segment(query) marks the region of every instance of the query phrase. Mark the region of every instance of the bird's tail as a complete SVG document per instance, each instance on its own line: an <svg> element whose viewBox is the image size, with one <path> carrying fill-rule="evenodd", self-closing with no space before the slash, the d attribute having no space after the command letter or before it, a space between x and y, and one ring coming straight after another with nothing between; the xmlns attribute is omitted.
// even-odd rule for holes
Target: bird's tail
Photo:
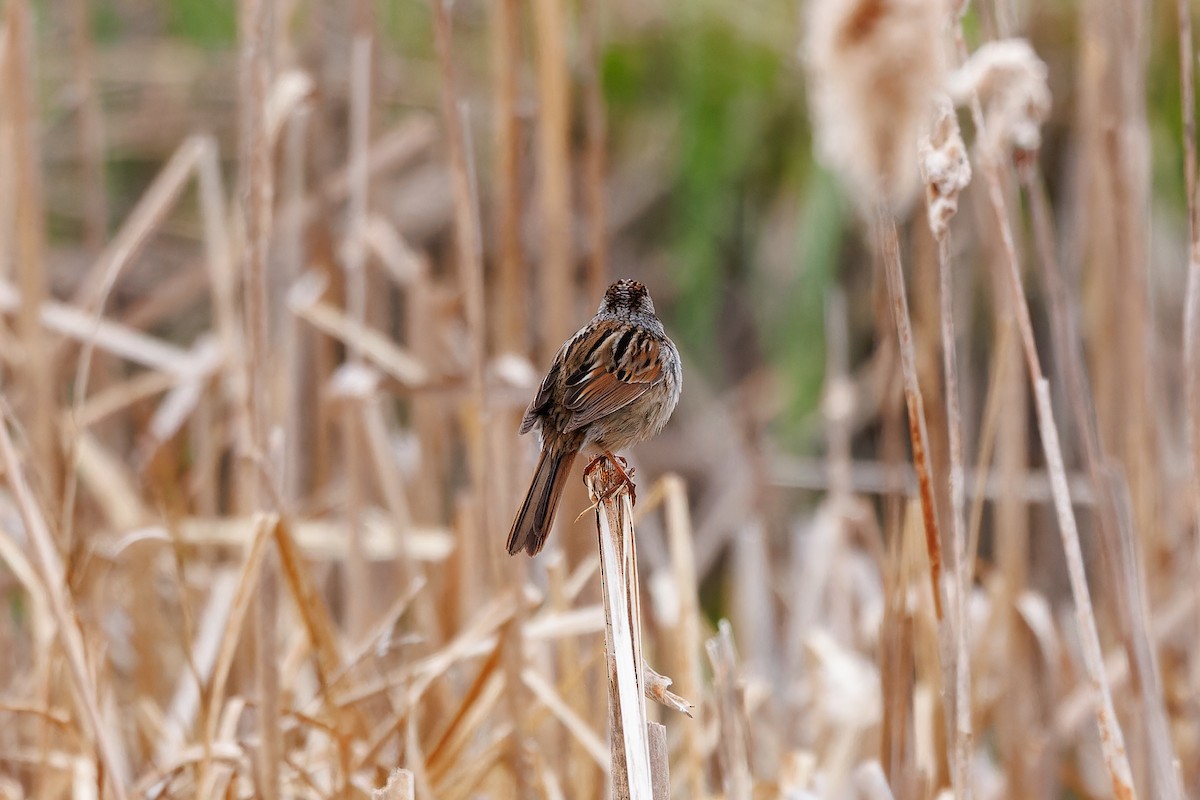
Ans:
<svg viewBox="0 0 1200 800"><path fill-rule="evenodd" d="M555 512L578 451L547 446L542 449L534 476L524 501L515 519L507 541L507 550L511 556L524 549L531 556L536 555L544 545L554 518Z"/></svg>

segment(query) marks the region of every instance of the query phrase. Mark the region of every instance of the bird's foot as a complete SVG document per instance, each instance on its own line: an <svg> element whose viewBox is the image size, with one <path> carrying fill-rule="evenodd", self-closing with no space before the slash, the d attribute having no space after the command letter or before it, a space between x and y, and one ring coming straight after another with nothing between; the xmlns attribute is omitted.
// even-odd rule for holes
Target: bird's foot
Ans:
<svg viewBox="0 0 1200 800"><path fill-rule="evenodd" d="M617 480L600 495L599 501L609 500L615 493L623 487L628 489L632 503L636 504L636 486L632 480L635 470L625 458L616 455L610 451L605 451L592 457L585 467L583 472L585 479L604 465L611 471L616 473Z"/></svg>

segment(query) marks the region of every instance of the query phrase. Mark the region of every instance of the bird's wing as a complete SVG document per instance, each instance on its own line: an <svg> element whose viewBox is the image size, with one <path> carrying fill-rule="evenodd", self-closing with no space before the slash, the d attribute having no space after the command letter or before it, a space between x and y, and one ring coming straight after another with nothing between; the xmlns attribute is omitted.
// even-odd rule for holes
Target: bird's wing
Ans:
<svg viewBox="0 0 1200 800"><path fill-rule="evenodd" d="M656 339L635 326L623 326L610 331L597 333L596 341L582 342L578 345L590 347L582 364L567 379L564 407L572 413L564 432L571 432L584 427L630 404L662 378L660 345Z"/></svg>
<svg viewBox="0 0 1200 800"><path fill-rule="evenodd" d="M552 364L541 384L537 393L527 408L520 426L519 433L524 434L530 431L549 407L553 399L553 388L560 372L564 354L577 337L573 337L563 344L553 359Z"/></svg>

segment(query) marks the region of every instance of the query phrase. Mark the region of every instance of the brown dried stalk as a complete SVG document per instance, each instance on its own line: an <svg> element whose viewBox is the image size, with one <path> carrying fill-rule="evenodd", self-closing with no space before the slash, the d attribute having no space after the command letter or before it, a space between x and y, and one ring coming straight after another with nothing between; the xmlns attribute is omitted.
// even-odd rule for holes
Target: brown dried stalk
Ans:
<svg viewBox="0 0 1200 800"><path fill-rule="evenodd" d="M931 584L937 618L941 621L943 614L940 535L933 489L934 480L924 406L916 370L911 319L909 313L895 221L885 202L881 200L876 204L875 235L883 258L889 296L898 339L914 468L916 472L924 524L926 546L929 559Z"/></svg>
<svg viewBox="0 0 1200 800"><path fill-rule="evenodd" d="M496 171L495 228L498 244L498 268L499 298L498 343L503 351L522 353L527 351L527 270L521 249L520 226L522 211L520 176L522 162L521 127L518 109L518 66L520 58L520 17L518 0L498 0L491 5L494 14L492 27L494 95L493 103Z"/></svg>

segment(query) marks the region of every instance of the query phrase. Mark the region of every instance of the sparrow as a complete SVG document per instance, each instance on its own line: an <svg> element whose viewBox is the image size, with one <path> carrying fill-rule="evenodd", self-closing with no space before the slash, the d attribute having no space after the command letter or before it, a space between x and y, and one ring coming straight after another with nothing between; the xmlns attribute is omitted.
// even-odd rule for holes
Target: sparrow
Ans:
<svg viewBox="0 0 1200 800"><path fill-rule="evenodd" d="M646 287L636 280L622 279L609 286L595 316L561 346L520 424L521 435L539 427L541 449L535 473L524 500L514 519L506 545L510 556L523 550L535 556L544 545L575 456L586 449L607 458L623 474L614 452L646 440L661 431L677 406L682 386L681 360L676 346L666 334Z"/></svg>

